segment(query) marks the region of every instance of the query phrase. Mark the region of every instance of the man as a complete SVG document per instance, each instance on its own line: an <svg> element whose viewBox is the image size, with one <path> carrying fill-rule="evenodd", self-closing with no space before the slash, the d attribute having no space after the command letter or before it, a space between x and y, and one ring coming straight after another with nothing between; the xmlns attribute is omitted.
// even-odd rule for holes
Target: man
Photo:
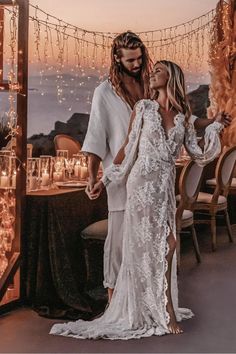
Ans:
<svg viewBox="0 0 236 354"><path fill-rule="evenodd" d="M114 39L111 52L111 64L109 78L99 85L95 90L93 98L88 129L82 149L89 154L89 180L87 190L88 196L96 182L97 174L100 162L101 160L104 168L109 167L124 141L126 137L131 113L135 103L141 99L149 97L149 75L150 61L147 50L143 43L137 35L129 31L119 35ZM111 184L107 188L109 217L108 218L108 233L104 247L104 286L108 288L108 302L110 302L115 285L121 262L122 246L122 230L123 220L126 198L126 190L125 185L116 186Z"/></svg>
<svg viewBox="0 0 236 354"><path fill-rule="evenodd" d="M119 35L114 39L111 51L111 64L109 78L102 83L95 89L92 104L88 129L82 149L85 152L89 154L89 180L86 192L91 199L93 198L93 188L96 182L98 170L101 160L104 168L108 167L113 161L116 155L125 141L127 135L131 112L136 102L144 98L149 98L149 79L150 59L146 48L140 38L134 33L128 31ZM104 287L108 288L108 302L110 302L115 285L121 262L122 250L123 221L126 198L126 190L125 185L117 185L112 183L107 186L108 204L109 215L108 216L108 233L104 247ZM203 129L212 122L212 120L202 119L196 119L194 123L196 129Z"/></svg>

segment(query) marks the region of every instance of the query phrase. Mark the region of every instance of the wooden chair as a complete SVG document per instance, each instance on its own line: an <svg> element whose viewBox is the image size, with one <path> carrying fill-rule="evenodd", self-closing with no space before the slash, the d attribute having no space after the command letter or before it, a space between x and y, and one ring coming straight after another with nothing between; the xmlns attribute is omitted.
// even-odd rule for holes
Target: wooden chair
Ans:
<svg viewBox="0 0 236 354"><path fill-rule="evenodd" d="M210 223L211 227L212 246L212 250L215 251L216 249L216 213L223 212L225 218L229 239L230 242L233 242L233 238L227 207L227 198L232 180L234 167L236 160L236 146L233 146L224 150L220 156L217 163L215 173L215 182L213 193L200 192L197 199L196 203L194 205L194 210L198 212L200 211L204 214L210 215L210 220L195 220L196 223ZM208 187L213 183L208 181Z"/></svg>
<svg viewBox="0 0 236 354"><path fill-rule="evenodd" d="M84 253L85 257L87 278L86 285L86 289L93 289L97 287L102 285L103 279L103 261L104 245L105 241L108 231L108 220L104 219L89 225L81 232L81 236L83 243Z"/></svg>
<svg viewBox="0 0 236 354"><path fill-rule="evenodd" d="M198 166L195 161L191 160L186 164L181 172L179 183L179 190L180 194L176 196L177 203L179 202L176 214L176 223L177 253L177 260L178 268L180 265L180 233L182 229L189 228L191 232L193 241L194 249L197 261L197 262L201 262L201 258L196 233L194 226L193 207L198 195L202 178L203 167Z"/></svg>
<svg viewBox="0 0 236 354"><path fill-rule="evenodd" d="M229 189L229 194L232 195L236 195L236 164L233 172L233 175ZM206 183L207 187L211 188L215 188L216 186L216 178L214 178L206 180Z"/></svg>
<svg viewBox="0 0 236 354"><path fill-rule="evenodd" d="M81 150L81 146L79 142L73 138L67 135L63 134L59 134L54 137L54 141L55 149L58 150L68 150L68 157L70 158L74 155L72 154L76 154Z"/></svg>

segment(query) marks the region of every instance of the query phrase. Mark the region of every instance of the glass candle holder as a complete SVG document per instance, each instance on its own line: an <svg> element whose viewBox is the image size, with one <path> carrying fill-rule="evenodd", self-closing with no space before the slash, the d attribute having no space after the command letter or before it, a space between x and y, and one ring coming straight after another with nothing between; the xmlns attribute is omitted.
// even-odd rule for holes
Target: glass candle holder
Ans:
<svg viewBox="0 0 236 354"><path fill-rule="evenodd" d="M53 181L56 182L60 182L64 180L65 168L65 161L64 157L57 156L53 158Z"/></svg>
<svg viewBox="0 0 236 354"><path fill-rule="evenodd" d="M10 188L11 177L10 174L10 165L11 161L10 160L10 155L6 155L1 153L0 158L0 188L4 189L6 188Z"/></svg>
<svg viewBox="0 0 236 354"><path fill-rule="evenodd" d="M83 180L87 180L88 176L88 161L86 156L84 154L82 157L81 166L80 179Z"/></svg>
<svg viewBox="0 0 236 354"><path fill-rule="evenodd" d="M66 158L65 161L65 168L67 172L69 180L70 179L71 179L73 171L74 171L75 159L73 158Z"/></svg>
<svg viewBox="0 0 236 354"><path fill-rule="evenodd" d="M52 178L52 156L46 155L41 155L40 158L40 165L39 169L40 173L40 179L41 187L45 188L49 188L51 184Z"/></svg>
<svg viewBox="0 0 236 354"><path fill-rule="evenodd" d="M33 191L38 189L39 188L40 172L40 159L38 158L28 158L27 161L27 191Z"/></svg>
<svg viewBox="0 0 236 354"><path fill-rule="evenodd" d="M63 150L59 149L57 150L56 151L56 156L59 157L63 157L64 159L68 158L68 150Z"/></svg>
<svg viewBox="0 0 236 354"><path fill-rule="evenodd" d="M12 156L12 154L9 158L9 171L10 183L10 187L13 189L17 188L16 187L16 181L17 171L16 156Z"/></svg>
<svg viewBox="0 0 236 354"><path fill-rule="evenodd" d="M83 153L76 153L78 154L73 154L73 157L75 161L74 166L74 175L75 179L76 179L80 180L81 178L81 169L83 158L84 157Z"/></svg>

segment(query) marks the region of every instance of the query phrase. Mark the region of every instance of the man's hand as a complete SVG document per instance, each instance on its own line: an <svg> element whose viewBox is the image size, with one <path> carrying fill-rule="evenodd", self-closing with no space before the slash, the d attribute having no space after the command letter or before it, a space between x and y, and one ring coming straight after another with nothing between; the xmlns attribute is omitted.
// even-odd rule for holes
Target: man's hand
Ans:
<svg viewBox="0 0 236 354"><path fill-rule="evenodd" d="M96 183L96 179L92 178L89 178L87 186L85 190L85 192L91 200L90 195L91 191L93 190L94 186Z"/></svg>
<svg viewBox="0 0 236 354"><path fill-rule="evenodd" d="M224 112L220 112L220 114L219 112L215 118L215 121L220 123L224 125L224 127L228 127L231 123L232 122L232 118L229 114Z"/></svg>
<svg viewBox="0 0 236 354"><path fill-rule="evenodd" d="M102 181L100 181L96 183L90 191L88 191L88 185L86 189L86 191L85 189L87 195L88 195L91 200L97 199L100 195L104 187L104 185Z"/></svg>

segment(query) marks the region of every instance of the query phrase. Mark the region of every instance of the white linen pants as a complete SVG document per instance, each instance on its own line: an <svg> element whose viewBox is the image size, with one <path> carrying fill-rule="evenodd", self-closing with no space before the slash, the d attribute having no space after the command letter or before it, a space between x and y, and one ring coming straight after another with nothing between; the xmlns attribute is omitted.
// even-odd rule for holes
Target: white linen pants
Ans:
<svg viewBox="0 0 236 354"><path fill-rule="evenodd" d="M117 278L119 272L122 259L123 232L124 210L120 211L113 211L109 212L108 217L108 232L104 246L104 280L103 284L105 288L109 288L113 289L115 286Z"/></svg>

